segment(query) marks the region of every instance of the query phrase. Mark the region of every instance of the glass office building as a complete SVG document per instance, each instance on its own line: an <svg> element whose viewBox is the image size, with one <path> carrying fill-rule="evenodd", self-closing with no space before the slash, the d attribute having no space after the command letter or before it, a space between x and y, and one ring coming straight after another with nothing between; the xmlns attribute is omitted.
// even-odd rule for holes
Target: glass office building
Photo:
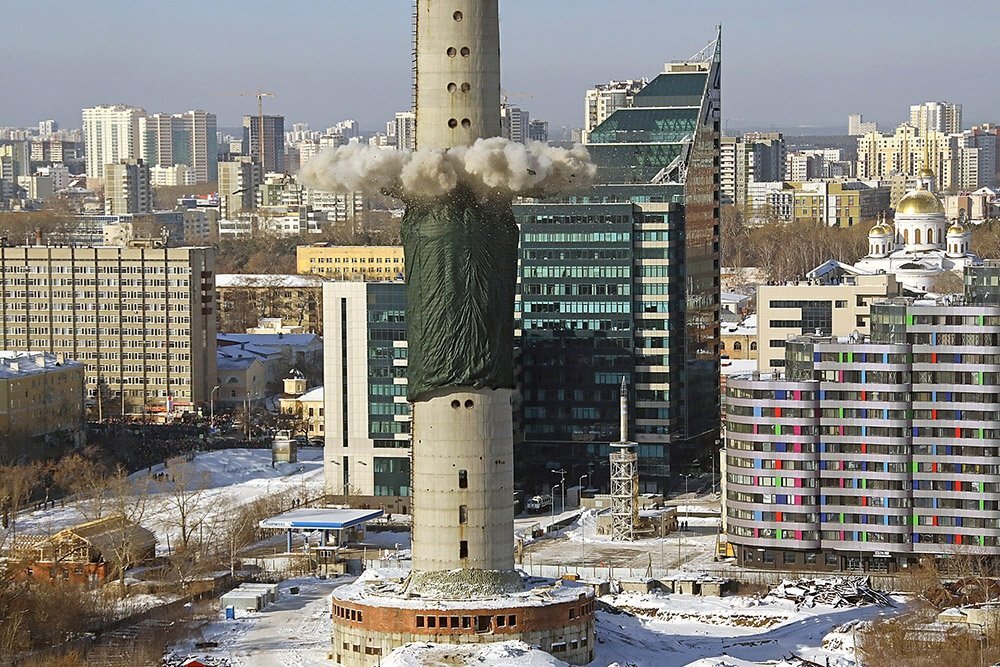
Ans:
<svg viewBox="0 0 1000 667"><path fill-rule="evenodd" d="M598 485L617 422L617 387L625 376L632 394L631 435L640 445L640 481L643 491L663 491L669 484L671 452L689 459L702 446L718 437L720 45L718 41L691 62L673 63L634 96L633 106L618 109L592 132L587 146L599 170L597 185L574 198L558 202L520 203L513 208L521 227L520 276L520 437L516 452L519 476L539 486L552 483L551 468L565 468L573 481L593 468Z"/></svg>

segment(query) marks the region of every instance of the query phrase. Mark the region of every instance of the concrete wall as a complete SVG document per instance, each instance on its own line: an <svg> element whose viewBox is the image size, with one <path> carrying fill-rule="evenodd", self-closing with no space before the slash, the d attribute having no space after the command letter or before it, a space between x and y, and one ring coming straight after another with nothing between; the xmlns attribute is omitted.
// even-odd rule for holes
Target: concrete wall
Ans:
<svg viewBox="0 0 1000 667"><path fill-rule="evenodd" d="M413 526L412 547L414 571L435 571L459 569L509 570L513 569L513 453L511 391L506 389L492 390L463 389L414 403L413 440Z"/></svg>
<svg viewBox="0 0 1000 667"><path fill-rule="evenodd" d="M416 35L417 65L416 77L417 147L438 149L472 144L477 138L500 136L500 52L498 0L453 0L447 3L436 0L418 0Z"/></svg>

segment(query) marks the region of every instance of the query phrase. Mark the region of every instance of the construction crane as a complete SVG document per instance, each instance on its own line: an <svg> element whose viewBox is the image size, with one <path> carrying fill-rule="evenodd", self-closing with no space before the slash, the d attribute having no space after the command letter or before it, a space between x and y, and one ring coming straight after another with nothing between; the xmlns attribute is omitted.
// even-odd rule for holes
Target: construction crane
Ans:
<svg viewBox="0 0 1000 667"><path fill-rule="evenodd" d="M258 104L258 156L260 161L262 173L265 168L264 131L263 98L268 97L275 98L274 94L269 92L265 92L258 89L255 93L240 93L240 97L256 97Z"/></svg>

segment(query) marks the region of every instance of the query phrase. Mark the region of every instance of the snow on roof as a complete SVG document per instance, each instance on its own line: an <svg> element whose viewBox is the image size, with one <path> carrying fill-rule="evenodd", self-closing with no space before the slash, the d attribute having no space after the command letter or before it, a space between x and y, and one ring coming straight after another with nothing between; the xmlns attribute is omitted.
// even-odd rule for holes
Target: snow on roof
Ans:
<svg viewBox="0 0 1000 667"><path fill-rule="evenodd" d="M356 581L336 589L334 596L337 600L360 602L373 606L430 609L494 609L549 605L553 603L575 601L582 597L594 594L589 586L576 582L527 576L521 573L525 587L523 591L500 594L494 597L473 599L435 599L428 597L404 597L404 591L410 570L399 568L393 568L383 571L378 568L368 568Z"/></svg>
<svg viewBox="0 0 1000 667"><path fill-rule="evenodd" d="M237 357L217 354L217 368L219 371L226 370L246 370L255 362L261 361L256 356L245 356Z"/></svg>
<svg viewBox="0 0 1000 667"><path fill-rule="evenodd" d="M322 287L324 280L318 276L286 274L216 274L216 286L223 288L248 287L257 287L266 288L271 287L284 288Z"/></svg>
<svg viewBox="0 0 1000 667"><path fill-rule="evenodd" d="M364 510L333 508L300 508L260 521L259 525L263 528L320 530L321 529L336 530L354 527L383 516L383 510Z"/></svg>
<svg viewBox="0 0 1000 667"><path fill-rule="evenodd" d="M726 376L750 373L757 370L758 360L750 359L723 359L721 362L720 371L721 375Z"/></svg>
<svg viewBox="0 0 1000 667"><path fill-rule="evenodd" d="M319 337L315 334L251 334L224 333L218 334L217 339L219 343L237 344L242 343L272 347L284 346L303 347L318 341Z"/></svg>
<svg viewBox="0 0 1000 667"><path fill-rule="evenodd" d="M80 363L67 359L60 359L57 355L43 352L13 351L0 351L0 379L10 379L48 372L67 366L80 366Z"/></svg>
<svg viewBox="0 0 1000 667"><path fill-rule="evenodd" d="M304 402L308 402L323 401L324 395L323 386L317 386L295 399Z"/></svg>
<svg viewBox="0 0 1000 667"><path fill-rule="evenodd" d="M234 358L256 357L260 358L277 357L281 357L281 351L274 347L252 344L235 344L233 345L223 346L217 347L217 353L222 356Z"/></svg>

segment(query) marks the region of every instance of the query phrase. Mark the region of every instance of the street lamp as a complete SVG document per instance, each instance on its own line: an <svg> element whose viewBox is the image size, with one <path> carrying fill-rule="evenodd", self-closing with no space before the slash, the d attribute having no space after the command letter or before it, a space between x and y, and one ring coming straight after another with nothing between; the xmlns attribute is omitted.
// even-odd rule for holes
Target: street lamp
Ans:
<svg viewBox="0 0 1000 667"><path fill-rule="evenodd" d="M551 470L552 473L560 475L560 483L562 498L561 511L565 511L565 476L567 472L563 467L558 470ZM553 511L554 509L554 501L553 503Z"/></svg>
<svg viewBox="0 0 1000 667"><path fill-rule="evenodd" d="M220 385L216 385L210 392L210 431L214 426L214 397L215 393L220 389Z"/></svg>
<svg viewBox="0 0 1000 667"><path fill-rule="evenodd" d="M551 521L550 525L555 522L554 519L555 513L554 508L555 510L555 504L554 500L555 494L554 492L556 488L560 488L562 486L559 484L551 486L550 495L552 497L551 514Z"/></svg>
<svg viewBox="0 0 1000 667"><path fill-rule="evenodd" d="M686 499L685 503L685 532L688 528L687 526L689 518L689 505L690 499ZM689 479L694 476L693 472L688 474L684 474L680 475L685 478L685 496L689 494L688 485Z"/></svg>
<svg viewBox="0 0 1000 667"><path fill-rule="evenodd" d="M581 537L581 567L585 566L586 550L586 525L582 511L580 515ZM582 509L582 494L583 488L582 483L584 478L589 478L589 473L580 476L578 485L580 490L580 505Z"/></svg>

